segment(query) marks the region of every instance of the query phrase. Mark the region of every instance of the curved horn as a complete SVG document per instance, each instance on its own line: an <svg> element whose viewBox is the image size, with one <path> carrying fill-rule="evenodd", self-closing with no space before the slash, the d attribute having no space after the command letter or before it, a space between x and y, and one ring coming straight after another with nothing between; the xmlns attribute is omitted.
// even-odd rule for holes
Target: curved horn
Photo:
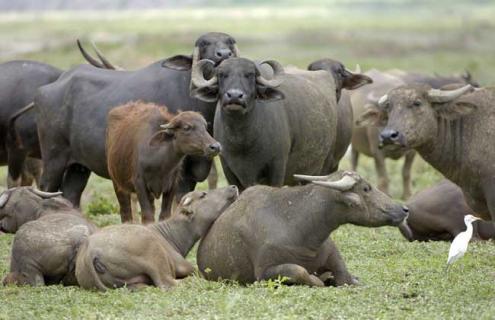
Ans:
<svg viewBox="0 0 495 320"><path fill-rule="evenodd" d="M105 67L106 69L119 70L123 70L123 68L116 66L112 65L103 55L96 46L94 42L91 42L94 50L98 57L101 61Z"/></svg>
<svg viewBox="0 0 495 320"><path fill-rule="evenodd" d="M0 196L0 208L3 208L6 204L8 200L10 197L10 192L7 190L3 192Z"/></svg>
<svg viewBox="0 0 495 320"><path fill-rule="evenodd" d="M472 89L472 87L469 83L468 85L462 87L458 89L452 90L448 90L430 89L428 92L428 97L431 102L443 103L452 101L456 99Z"/></svg>
<svg viewBox="0 0 495 320"><path fill-rule="evenodd" d="M377 95L376 95L374 91L370 91L366 97L366 99L370 102L374 104L378 104L380 100L381 97Z"/></svg>
<svg viewBox="0 0 495 320"><path fill-rule="evenodd" d="M236 57L240 57L240 51L237 45L238 44L234 44L233 49L235 58Z"/></svg>
<svg viewBox="0 0 495 320"><path fill-rule="evenodd" d="M313 181L313 183L319 185L327 187L341 191L347 191L351 189L357 182L354 178L348 175L344 175L340 180L336 181Z"/></svg>
<svg viewBox="0 0 495 320"><path fill-rule="evenodd" d="M30 188L29 190L36 195L40 196L42 198L47 199L62 195L63 194L61 191L55 192L47 192L39 190L35 188Z"/></svg>
<svg viewBox="0 0 495 320"><path fill-rule="evenodd" d="M386 94L382 96L378 101L378 105L381 107L382 107L387 103L388 99L388 95Z"/></svg>
<svg viewBox="0 0 495 320"><path fill-rule="evenodd" d="M192 69L191 72L191 81L194 86L198 88L208 87L213 85L217 83L217 79L216 75L211 78L210 80L206 80L203 73L202 69L203 69L205 65L210 64L213 66L216 64L214 62L208 59L202 59L204 60L199 60L197 63L196 68Z"/></svg>
<svg viewBox="0 0 495 320"><path fill-rule="evenodd" d="M281 79L277 79L277 77L283 74L284 74L284 70L281 64L278 62L274 60L265 60L260 63L260 65L267 63L273 70L274 74L273 75L273 79L269 80L264 78L261 74L260 72L256 79L257 82L262 85L269 87L278 87L284 81Z"/></svg>
<svg viewBox="0 0 495 320"><path fill-rule="evenodd" d="M171 122L164 124L160 125L160 128L165 129L173 129L174 127L172 123L173 122Z"/></svg>
<svg viewBox="0 0 495 320"><path fill-rule="evenodd" d="M81 43L79 39L76 40L76 41L80 51L85 60L92 65L98 68L100 68L105 69L106 67L100 62L95 59L83 48Z"/></svg>
<svg viewBox="0 0 495 320"><path fill-rule="evenodd" d="M307 175L293 174L294 178L301 180L312 182L313 181L323 181L328 180L329 176L315 176Z"/></svg>

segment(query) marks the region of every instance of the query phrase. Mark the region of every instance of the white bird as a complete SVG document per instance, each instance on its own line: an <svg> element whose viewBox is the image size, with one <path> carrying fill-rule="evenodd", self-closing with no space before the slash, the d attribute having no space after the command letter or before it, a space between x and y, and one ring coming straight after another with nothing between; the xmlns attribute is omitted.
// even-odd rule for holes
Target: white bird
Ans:
<svg viewBox="0 0 495 320"><path fill-rule="evenodd" d="M448 269L449 266L464 255L468 248L468 244L472 237L473 231L472 223L477 220L482 220L472 215L466 215L464 218L464 222L467 228L466 230L458 234L453 240L449 250L449 254L446 268Z"/></svg>

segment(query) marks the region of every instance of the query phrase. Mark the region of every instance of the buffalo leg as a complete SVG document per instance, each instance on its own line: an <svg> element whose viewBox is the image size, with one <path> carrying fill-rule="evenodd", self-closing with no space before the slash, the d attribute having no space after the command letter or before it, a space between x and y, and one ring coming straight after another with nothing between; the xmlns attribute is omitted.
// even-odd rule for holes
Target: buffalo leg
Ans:
<svg viewBox="0 0 495 320"><path fill-rule="evenodd" d="M122 223L131 222L133 221L131 202L130 198L130 194L121 190L117 187L115 183L114 184L114 190L117 197L117 199L119 203L121 220Z"/></svg>
<svg viewBox="0 0 495 320"><path fill-rule="evenodd" d="M355 148L351 147L351 161L352 171L356 171L358 164L359 157L359 153Z"/></svg>
<svg viewBox="0 0 495 320"><path fill-rule="evenodd" d="M154 203L154 199L152 195L148 192L144 183L142 179L138 179L136 183L134 184L136 188L136 192L138 199L142 212L141 211L142 217L142 223L144 224L153 223L154 221L155 208Z"/></svg>
<svg viewBox="0 0 495 320"><path fill-rule="evenodd" d="M273 186L284 186L285 176L286 161L282 160L280 160L270 166L269 171L270 173L268 177L268 185ZM253 185L256 184L255 182Z"/></svg>
<svg viewBox="0 0 495 320"><path fill-rule="evenodd" d="M402 198L403 200L407 200L411 195L411 171L413 162L415 155L415 151L410 151L405 154L405 158L402 170L403 184L403 193Z"/></svg>
<svg viewBox="0 0 495 320"><path fill-rule="evenodd" d="M170 217L171 215L171 211L174 198L175 194L176 194L175 189L176 188L172 188L172 189L168 191L163 193L162 196L161 211L159 216L159 220L165 220L165 219Z"/></svg>
<svg viewBox="0 0 495 320"><path fill-rule="evenodd" d="M377 152L374 157L375 168L378 176L378 189L388 194L388 187L389 181L386 169L385 160L383 153L379 152Z"/></svg>
<svg viewBox="0 0 495 320"><path fill-rule="evenodd" d="M64 177L66 167L69 157L67 153L63 153L59 155L50 155L44 156L43 166L43 170L40 183L40 189L44 191L53 192L58 191L61 187Z"/></svg>
<svg viewBox="0 0 495 320"><path fill-rule="evenodd" d="M218 184L218 176L217 167L215 162L212 162L210 172L207 179L208 183L208 189L211 190L216 189Z"/></svg>
<svg viewBox="0 0 495 320"><path fill-rule="evenodd" d="M288 284L304 285L313 286L323 287L324 283L317 277L311 274L303 267L296 264L281 264L279 265L271 266L264 271L261 276L258 280L275 280L280 277L286 277L288 278L285 283Z"/></svg>
<svg viewBox="0 0 495 320"><path fill-rule="evenodd" d="M8 150L8 177L7 182L8 188L16 187L22 185L22 181L21 181L24 168L26 158L26 154L19 150Z"/></svg>
<svg viewBox="0 0 495 320"><path fill-rule="evenodd" d="M354 284L357 282L348 271L344 261L339 251L332 240L328 239L325 244L325 249L328 254L322 272L329 271L333 274L333 280L327 284L335 286L340 286L346 284Z"/></svg>
<svg viewBox="0 0 495 320"><path fill-rule="evenodd" d="M85 167L81 165L77 164L73 164L68 168L64 177L62 185L62 189L64 197L70 201L76 207L80 207L80 203L82 194L86 186L91 173L91 171Z"/></svg>
<svg viewBox="0 0 495 320"><path fill-rule="evenodd" d="M222 161L222 166L224 174L229 185L236 185L239 189L240 193L241 192L245 189L238 178L237 177L231 170L228 166L226 163L225 165Z"/></svg>
<svg viewBox="0 0 495 320"><path fill-rule="evenodd" d="M42 170L42 165L43 167L42 161L39 159L28 157L25 162L23 172L21 184L24 185L32 185L33 181L34 179L34 181L38 187L39 187Z"/></svg>

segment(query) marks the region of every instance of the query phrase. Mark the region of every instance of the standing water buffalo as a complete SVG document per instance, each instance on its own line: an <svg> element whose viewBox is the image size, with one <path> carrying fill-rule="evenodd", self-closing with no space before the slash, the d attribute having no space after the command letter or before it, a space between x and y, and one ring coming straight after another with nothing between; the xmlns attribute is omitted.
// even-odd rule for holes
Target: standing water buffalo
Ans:
<svg viewBox="0 0 495 320"><path fill-rule="evenodd" d="M14 238L11 257L10 272L3 280L4 285L12 284L37 286L61 283L65 285L76 285L75 270L75 260L77 251L81 243L92 233L96 230L95 226L80 215L77 210L72 209L74 214L60 213L54 213L46 215L34 221L28 222L19 229Z"/></svg>
<svg viewBox="0 0 495 320"><path fill-rule="evenodd" d="M108 289L121 287L136 288L148 285L152 285L162 288L168 288L174 286L177 278L183 278L193 273L193 267L185 258L196 242L206 234L212 224L218 217L238 196L238 190L234 185L225 188L213 190L208 193L196 191L187 194L182 199L175 213L171 218L156 224L146 226L125 224L107 227L89 237L87 242L82 245L77 257L76 270L77 279L80 286L87 289L94 288L104 291Z"/></svg>
<svg viewBox="0 0 495 320"><path fill-rule="evenodd" d="M198 39L192 56L177 56L156 62L147 67L134 71L120 71L99 69L86 65L76 67L66 72L55 82L39 89L35 99L35 104L38 108L38 127L42 155L45 160L41 184L43 190L54 191L61 188L67 198L76 205L79 205L81 194L87 182L91 171L102 177L109 178L105 153L105 136L108 112L117 106L132 101L140 100L168 106L170 112L174 112L180 109L198 111L204 116L207 122L211 123L213 119L215 104L203 102L190 97L191 68L195 70L198 59L211 59L217 64L225 59L238 54L234 38L222 33L208 33ZM206 179L212 161L201 157L185 159L183 177L179 186L180 194L195 187L196 182Z"/></svg>
<svg viewBox="0 0 495 320"><path fill-rule="evenodd" d="M338 117L335 79L327 71L292 70L286 73L277 61L266 61L273 69L273 79L267 79L262 75L258 66L252 61L242 58L232 58L223 61L215 70L215 74L207 81L203 76L203 70L212 66L214 62L206 60L199 61L197 72L193 72L192 81L197 88L192 94L199 99L210 102L217 102L214 126L214 136L222 145L221 161L225 175L229 183L237 185L241 190L258 183L276 186L296 183L292 176L296 172L315 174L329 173L337 169L340 158L336 157Z"/></svg>
<svg viewBox="0 0 495 320"><path fill-rule="evenodd" d="M223 213L200 243L197 255L199 270L208 280L229 279L247 283L262 280L275 279L279 276L288 277L288 283L315 286L351 284L355 282L329 235L342 224L348 223L371 227L401 224L407 216L407 209L394 201L380 191L372 187L354 172L337 172L329 176L299 176L299 178L313 183L304 186L277 188L265 186L255 186L245 190L238 200ZM334 279L329 279L329 272Z"/></svg>
<svg viewBox="0 0 495 320"><path fill-rule="evenodd" d="M405 230L400 227L402 234L410 241L417 240L421 241L438 240L452 241L458 233L465 231L466 227L464 220L466 214L476 215L468 206L465 201L462 191L458 186L448 180L444 180L429 188L423 190L416 194L408 200L407 205L409 209L409 215L407 222L409 229ZM475 221L473 224L474 238L485 239L495 238L495 227L493 223L486 221Z"/></svg>
<svg viewBox="0 0 495 320"><path fill-rule="evenodd" d="M401 87L394 89L380 99L380 106L387 112L388 118L387 126L380 132L380 139L385 148L398 149L415 149L429 163L446 177L461 188L466 198L468 206L485 220L495 220L495 168L492 164L495 160L495 149L492 142L495 138L495 110L492 106L495 102L495 88L482 88L474 91L470 85L451 90L439 90L423 84L416 84ZM366 121L375 122L376 118L368 115Z"/></svg>
<svg viewBox="0 0 495 320"><path fill-rule="evenodd" d="M37 89L41 86L48 84L54 81L61 75L62 71L56 68L46 64L32 61L12 61L0 64L0 165L8 164L8 186L11 187L22 185L31 185L34 179L38 182L41 171L42 162L33 158L40 158L39 147L35 148L34 152L28 152L24 145L18 143L16 135L10 134L9 126L13 126L15 120L22 112L25 107L32 103ZM34 113L31 112L15 123L16 129L33 138L37 141L37 136L35 118Z"/></svg>
<svg viewBox="0 0 495 320"><path fill-rule="evenodd" d="M132 210L130 200L130 193L137 193L142 212L142 219L144 223L154 222L154 198L159 198L163 193L160 221L169 216L182 160L187 155L213 157L220 153L220 144L213 139L207 131L207 123L199 113L190 111L182 112L175 116L169 113L165 107L137 102L132 102L111 110L108 116L108 124L106 150L109 174L113 182L115 191L119 201L121 218L124 223L132 220Z"/></svg>
<svg viewBox="0 0 495 320"><path fill-rule="evenodd" d="M74 209L71 203L60 196L62 192L57 192L53 193L43 192L32 187L16 187L7 190L0 194L0 231L7 233L16 233L19 228L24 224L30 221L38 219L42 216L56 212L66 212L73 213Z"/></svg>

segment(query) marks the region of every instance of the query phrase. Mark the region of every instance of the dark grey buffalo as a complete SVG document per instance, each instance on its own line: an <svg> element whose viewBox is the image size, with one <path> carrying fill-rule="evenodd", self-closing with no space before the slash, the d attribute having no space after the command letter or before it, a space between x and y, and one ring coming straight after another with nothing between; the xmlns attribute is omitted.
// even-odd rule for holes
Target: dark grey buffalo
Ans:
<svg viewBox="0 0 495 320"><path fill-rule="evenodd" d="M355 280L348 271L342 258L335 245L329 237L332 231L347 223L370 227L402 224L407 215L407 209L370 185L354 172L337 172L329 176L315 177L299 176L300 179L308 180L313 183L303 186L277 188L266 186L256 186L249 188L220 216L200 243L197 254L197 259L200 272L209 280L228 279L235 280L241 283L250 283L261 280L276 279L280 276L288 278L287 283L315 286L353 284Z"/></svg>
<svg viewBox="0 0 495 320"><path fill-rule="evenodd" d="M467 214L476 215L466 203L461 189L449 180L444 180L431 187L425 189L412 196L407 202L407 206L410 210L407 222L408 229L404 230L400 228L404 236L410 241L416 240L420 241L439 240L452 241L457 234L466 230L464 218ZM485 240L495 238L495 225L488 221L484 221L480 220L473 223L473 237Z"/></svg>
<svg viewBox="0 0 495 320"><path fill-rule="evenodd" d="M388 120L386 127L380 132L380 139L385 148L396 149L414 149L430 164L462 189L470 208L485 220L495 219L495 168L492 164L495 160L495 150L493 143L495 136L495 110L492 106L495 102L495 88L483 88L475 90L469 85L454 90L439 90L423 84L415 84L401 87L394 89L380 99L380 106L387 112ZM375 118L371 116L366 121L375 122Z"/></svg>
<svg viewBox="0 0 495 320"><path fill-rule="evenodd" d="M38 87L51 83L59 77L62 71L47 64L31 61L12 61L0 64L0 165L8 164L8 183L9 187L32 184L33 180L38 180L41 173L41 162L33 158L40 158L37 135L35 117L33 112L23 114L24 109L32 103ZM34 148L29 147L34 144Z"/></svg>
<svg viewBox="0 0 495 320"><path fill-rule="evenodd" d="M265 62L273 68L273 78L263 76L258 65L248 59L240 58L232 58L223 61L215 70L215 74L208 80L203 77L203 70L208 71L215 62L205 60L199 61L197 72L193 72L192 80L196 88L193 92L194 96L205 101L217 103L214 126L214 137L223 145L221 160L224 172L229 183L237 185L241 190L256 184L264 184L276 186L296 183L292 175L297 172L309 174L324 174L337 170L341 150L337 150L337 129L340 121L346 121L338 117L336 90L337 84L332 74L326 71L308 71L293 68L287 71L276 61ZM366 78L361 84L369 83Z"/></svg>
<svg viewBox="0 0 495 320"><path fill-rule="evenodd" d="M195 70L196 60L205 58L210 59L216 64L227 58L238 54L235 41L231 36L221 33L208 33L198 38L192 56L177 56L156 62L144 68L134 71L120 71L99 69L92 66L84 65L78 66L66 72L55 82L40 89L35 99L35 103L38 108L38 128L43 159L45 159L41 184L42 189L54 191L61 188L65 197L78 206L81 194L86 184L91 171L102 177L109 177L105 154L105 135L108 113L112 108L130 101L140 100L165 105L173 112L191 110L200 112L208 122L212 123L215 107L215 103L206 103L190 97L191 68ZM189 157L184 164L184 173L180 185L181 193L194 188L196 182L206 179L212 161L201 157Z"/></svg>

